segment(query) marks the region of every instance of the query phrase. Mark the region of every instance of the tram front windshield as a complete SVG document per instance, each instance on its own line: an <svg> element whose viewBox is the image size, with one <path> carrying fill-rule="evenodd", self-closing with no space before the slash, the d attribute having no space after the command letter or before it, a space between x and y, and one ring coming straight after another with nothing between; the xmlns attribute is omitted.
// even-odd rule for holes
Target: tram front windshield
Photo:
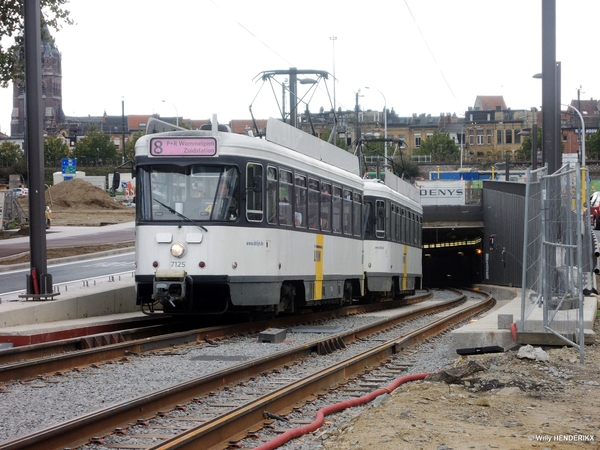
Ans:
<svg viewBox="0 0 600 450"><path fill-rule="evenodd" d="M239 172L235 166L205 166L197 165L187 166L161 165L157 166L141 167L138 179L142 184L139 212L142 220L159 221L167 221L180 220L174 211L194 221L234 221L238 218L239 180Z"/></svg>

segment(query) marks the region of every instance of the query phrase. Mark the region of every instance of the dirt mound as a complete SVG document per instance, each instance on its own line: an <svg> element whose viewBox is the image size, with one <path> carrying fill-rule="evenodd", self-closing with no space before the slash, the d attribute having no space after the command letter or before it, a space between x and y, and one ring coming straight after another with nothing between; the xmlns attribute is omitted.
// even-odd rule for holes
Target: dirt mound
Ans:
<svg viewBox="0 0 600 450"><path fill-rule="evenodd" d="M98 208L114 210L119 209L126 209L128 207L116 201L105 191L83 180L75 178L75 179L64 181L53 186L50 189L52 197L53 210L61 208L80 209L94 209Z"/></svg>

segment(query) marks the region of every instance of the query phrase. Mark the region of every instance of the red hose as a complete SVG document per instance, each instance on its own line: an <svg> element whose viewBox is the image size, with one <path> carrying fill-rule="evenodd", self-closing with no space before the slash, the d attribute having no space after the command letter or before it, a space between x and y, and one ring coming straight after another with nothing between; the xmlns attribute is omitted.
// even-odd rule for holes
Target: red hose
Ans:
<svg viewBox="0 0 600 450"><path fill-rule="evenodd" d="M327 406L321 409L317 412L316 419L311 423L302 427L290 430L282 434L270 441L260 446L255 448L255 450L273 450L284 444L292 439L317 430L324 423L324 417L332 413L340 411L347 408L364 404L369 402L383 394L390 393L403 383L423 379L429 375L428 373L409 375L398 378L385 388L381 388L371 392L361 397L344 401L339 403Z"/></svg>
<svg viewBox="0 0 600 450"><path fill-rule="evenodd" d="M34 294L38 296L40 292L39 288L39 284L37 276L37 272L36 268L32 268L31 273L31 274L33 285Z"/></svg>
<svg viewBox="0 0 600 450"><path fill-rule="evenodd" d="M516 342L517 338L516 340L517 334L516 323L513 322L510 327L511 331L511 334L514 342Z"/></svg>

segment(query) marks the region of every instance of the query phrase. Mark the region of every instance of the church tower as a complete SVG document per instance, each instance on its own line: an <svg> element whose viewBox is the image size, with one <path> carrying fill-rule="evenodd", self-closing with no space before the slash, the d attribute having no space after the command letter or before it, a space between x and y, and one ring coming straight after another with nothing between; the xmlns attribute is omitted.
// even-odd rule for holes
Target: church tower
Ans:
<svg viewBox="0 0 600 450"><path fill-rule="evenodd" d="M65 117L62 109L62 80L61 55L50 40L43 39L41 45L42 81L42 89L43 121L45 133L49 135L55 135L60 131L59 128L65 121ZM25 89L23 81L13 81L13 106L11 118L11 137L24 137L25 129ZM46 28L42 36L50 36L48 28Z"/></svg>

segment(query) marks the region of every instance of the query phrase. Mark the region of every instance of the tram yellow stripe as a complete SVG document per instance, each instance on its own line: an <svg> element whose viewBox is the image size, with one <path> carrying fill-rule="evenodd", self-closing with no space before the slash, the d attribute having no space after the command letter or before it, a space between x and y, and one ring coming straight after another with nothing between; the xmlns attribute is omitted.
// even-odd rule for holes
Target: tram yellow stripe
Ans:
<svg viewBox="0 0 600 450"><path fill-rule="evenodd" d="M314 252L315 266L314 299L317 300L321 300L323 292L323 274L324 240L324 234L316 234L316 239Z"/></svg>

